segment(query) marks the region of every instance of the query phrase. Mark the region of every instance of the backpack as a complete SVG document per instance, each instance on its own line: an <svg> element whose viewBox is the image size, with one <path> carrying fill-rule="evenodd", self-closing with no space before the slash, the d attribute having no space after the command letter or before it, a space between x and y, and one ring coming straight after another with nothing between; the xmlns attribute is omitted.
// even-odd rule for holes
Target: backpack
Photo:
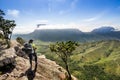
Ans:
<svg viewBox="0 0 120 80"><path fill-rule="evenodd" d="M27 54L31 53L32 51L31 45L27 43L25 43L23 49L22 47L22 51L23 51Z"/></svg>

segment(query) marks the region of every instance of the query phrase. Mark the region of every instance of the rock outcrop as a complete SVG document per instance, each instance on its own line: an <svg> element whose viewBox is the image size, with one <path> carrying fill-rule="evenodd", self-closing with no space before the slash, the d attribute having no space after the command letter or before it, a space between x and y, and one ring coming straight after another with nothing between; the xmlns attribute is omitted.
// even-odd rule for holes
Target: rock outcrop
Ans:
<svg viewBox="0 0 120 80"><path fill-rule="evenodd" d="M58 68L61 67L54 62L44 58L38 58L38 64L36 72L33 71L35 70L30 70L29 68L30 64L29 66L29 61L26 59L21 57L17 57L15 58L16 62L16 65L14 69L9 73L2 74L0 77L0 80L34 80L32 79L37 80L61 80L59 79L63 77L60 76L58 76L62 74L65 79L65 74L64 73L59 71ZM63 80L64 80L64 79L60 79Z"/></svg>
<svg viewBox="0 0 120 80"><path fill-rule="evenodd" d="M14 44L11 48L2 50L0 52L0 68L4 70L0 70L0 80L65 80L66 76L65 74L65 70L60 66L55 63L55 62L48 59L46 59L44 55L40 56L38 56L38 62L36 71L35 69L32 70L28 67L30 67L29 60L26 58L19 56L18 53L19 49L17 50L16 50L13 48L17 45ZM9 71L4 71L5 66L10 67L8 68L6 69ZM61 72L59 69L60 67L62 70ZM15 67L11 67L12 66L11 65L14 66ZM33 64L34 66L34 61ZM10 64L11 64L10 66L9 64Z"/></svg>
<svg viewBox="0 0 120 80"><path fill-rule="evenodd" d="M17 57L15 53L15 50L12 48L8 49L2 50L0 52L0 67L2 67L8 64L15 63L15 58Z"/></svg>

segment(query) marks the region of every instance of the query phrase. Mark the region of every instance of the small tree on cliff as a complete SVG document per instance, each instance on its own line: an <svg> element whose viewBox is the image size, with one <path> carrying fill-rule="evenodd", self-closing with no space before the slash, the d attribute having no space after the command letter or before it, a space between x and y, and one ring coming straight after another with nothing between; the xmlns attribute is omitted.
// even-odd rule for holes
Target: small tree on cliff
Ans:
<svg viewBox="0 0 120 80"><path fill-rule="evenodd" d="M10 46L10 42L13 30L14 29L16 25L14 20L8 20L3 18L3 14L4 16L5 14L1 9L0 12L0 31L1 31L3 35L5 40L6 40L7 46L8 49Z"/></svg>
<svg viewBox="0 0 120 80"><path fill-rule="evenodd" d="M71 54L72 56L72 52L76 49L76 46L78 46L78 43L72 41L69 41L65 42L58 42L54 44L52 44L50 45L50 49L53 53L54 52L61 58L65 65L66 70L68 74L68 80L72 80L71 74L69 69L68 60L70 56Z"/></svg>

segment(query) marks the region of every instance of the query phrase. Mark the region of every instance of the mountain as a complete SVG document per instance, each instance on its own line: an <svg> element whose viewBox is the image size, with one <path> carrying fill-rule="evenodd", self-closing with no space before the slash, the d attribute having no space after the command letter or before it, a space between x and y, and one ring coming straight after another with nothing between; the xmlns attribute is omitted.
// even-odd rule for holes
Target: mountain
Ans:
<svg viewBox="0 0 120 80"><path fill-rule="evenodd" d="M70 40L75 41L86 42L90 42L104 40L120 40L120 31L116 31L113 27L102 27L100 28L92 30L94 31L88 32L81 32L80 30L76 29L49 29L37 30L37 29L33 32L28 34L14 35L14 38L18 36L23 37L25 39L31 39L31 38L44 41L53 41L51 42L58 41L66 41Z"/></svg>
<svg viewBox="0 0 120 80"><path fill-rule="evenodd" d="M79 40L79 37L77 37L78 35L82 33L82 32L76 29L55 29L51 30L53 29L47 30L48 29L44 30L36 30L32 33L28 35L33 35L36 40L37 39L41 39L43 41L60 41L73 40ZM40 35L38 36L34 36L35 35Z"/></svg>
<svg viewBox="0 0 120 80"><path fill-rule="evenodd" d="M112 27L108 26L104 26L97 29L95 29L91 32L96 33L107 33L114 32L116 30Z"/></svg>
<svg viewBox="0 0 120 80"><path fill-rule="evenodd" d="M76 41L79 40L79 37L78 37L80 34L84 34L82 32L77 29L44 29L42 30L36 30L33 32L29 34L21 35L14 35L17 36L21 36L26 39L34 38L35 39L39 39L43 41L61 41L72 40Z"/></svg>

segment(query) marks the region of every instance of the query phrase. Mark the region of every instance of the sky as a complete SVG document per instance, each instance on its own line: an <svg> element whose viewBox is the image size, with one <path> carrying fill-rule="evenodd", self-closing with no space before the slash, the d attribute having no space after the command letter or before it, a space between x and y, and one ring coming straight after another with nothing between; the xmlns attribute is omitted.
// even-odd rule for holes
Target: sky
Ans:
<svg viewBox="0 0 120 80"><path fill-rule="evenodd" d="M36 28L41 29L60 29L73 28L78 29L84 32L88 32L96 28L98 28L102 26L111 26L119 30L120 30L120 0L0 0L0 9L4 11L6 15L4 16L6 19L15 20L15 21L17 25L14 30L14 33L28 33L34 31ZM39 24L45 24L47 25L42 25L38 27L36 26Z"/></svg>

